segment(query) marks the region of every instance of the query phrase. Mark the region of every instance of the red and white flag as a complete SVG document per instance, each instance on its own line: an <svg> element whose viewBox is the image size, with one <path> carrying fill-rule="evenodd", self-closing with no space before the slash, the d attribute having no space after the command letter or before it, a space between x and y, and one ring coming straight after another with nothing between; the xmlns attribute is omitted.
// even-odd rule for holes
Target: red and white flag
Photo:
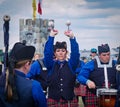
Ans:
<svg viewBox="0 0 120 107"><path fill-rule="evenodd" d="M38 0L38 12L41 16L42 14L42 7L41 9L42 0Z"/></svg>

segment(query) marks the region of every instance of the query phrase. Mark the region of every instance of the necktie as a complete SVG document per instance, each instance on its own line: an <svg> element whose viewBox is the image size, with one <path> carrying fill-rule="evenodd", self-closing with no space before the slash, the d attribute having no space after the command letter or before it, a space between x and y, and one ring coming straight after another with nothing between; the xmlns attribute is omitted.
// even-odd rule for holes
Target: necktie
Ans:
<svg viewBox="0 0 120 107"><path fill-rule="evenodd" d="M60 64L60 70L63 66L63 63Z"/></svg>

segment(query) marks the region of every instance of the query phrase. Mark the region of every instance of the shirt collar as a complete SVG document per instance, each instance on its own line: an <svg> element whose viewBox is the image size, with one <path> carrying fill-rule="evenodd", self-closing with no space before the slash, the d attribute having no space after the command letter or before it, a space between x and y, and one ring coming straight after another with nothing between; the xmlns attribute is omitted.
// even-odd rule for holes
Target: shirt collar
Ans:
<svg viewBox="0 0 120 107"><path fill-rule="evenodd" d="M15 69L15 73L20 76L22 77L26 77L24 73L20 71L16 70Z"/></svg>
<svg viewBox="0 0 120 107"><path fill-rule="evenodd" d="M58 59L57 63L60 64L65 64L66 60L63 61L59 61Z"/></svg>

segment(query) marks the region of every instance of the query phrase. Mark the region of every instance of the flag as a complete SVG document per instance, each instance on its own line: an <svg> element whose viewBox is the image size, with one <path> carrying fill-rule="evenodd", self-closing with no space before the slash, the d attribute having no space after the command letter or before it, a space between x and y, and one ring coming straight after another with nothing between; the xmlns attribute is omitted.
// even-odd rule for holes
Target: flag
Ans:
<svg viewBox="0 0 120 107"><path fill-rule="evenodd" d="M33 18L35 21L36 17L36 0L33 0L32 4L33 10Z"/></svg>
<svg viewBox="0 0 120 107"><path fill-rule="evenodd" d="M42 14L42 10L41 6L42 0L39 0L38 5L38 12L41 16Z"/></svg>

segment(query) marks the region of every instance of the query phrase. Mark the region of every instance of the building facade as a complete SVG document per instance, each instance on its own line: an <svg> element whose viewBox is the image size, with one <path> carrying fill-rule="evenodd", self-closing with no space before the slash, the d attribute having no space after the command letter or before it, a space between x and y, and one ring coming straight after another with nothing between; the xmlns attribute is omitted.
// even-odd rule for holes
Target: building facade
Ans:
<svg viewBox="0 0 120 107"><path fill-rule="evenodd" d="M35 46L36 50L36 53L38 53L42 55L43 55L44 47L46 41L49 34L50 29L49 22L50 21L52 20L44 19L45 20L41 19L35 19L37 20L28 19L20 19L19 22L20 22L19 26L20 30L19 28L20 32L19 31L20 35L20 42L23 42L25 40L27 45L31 45Z"/></svg>

